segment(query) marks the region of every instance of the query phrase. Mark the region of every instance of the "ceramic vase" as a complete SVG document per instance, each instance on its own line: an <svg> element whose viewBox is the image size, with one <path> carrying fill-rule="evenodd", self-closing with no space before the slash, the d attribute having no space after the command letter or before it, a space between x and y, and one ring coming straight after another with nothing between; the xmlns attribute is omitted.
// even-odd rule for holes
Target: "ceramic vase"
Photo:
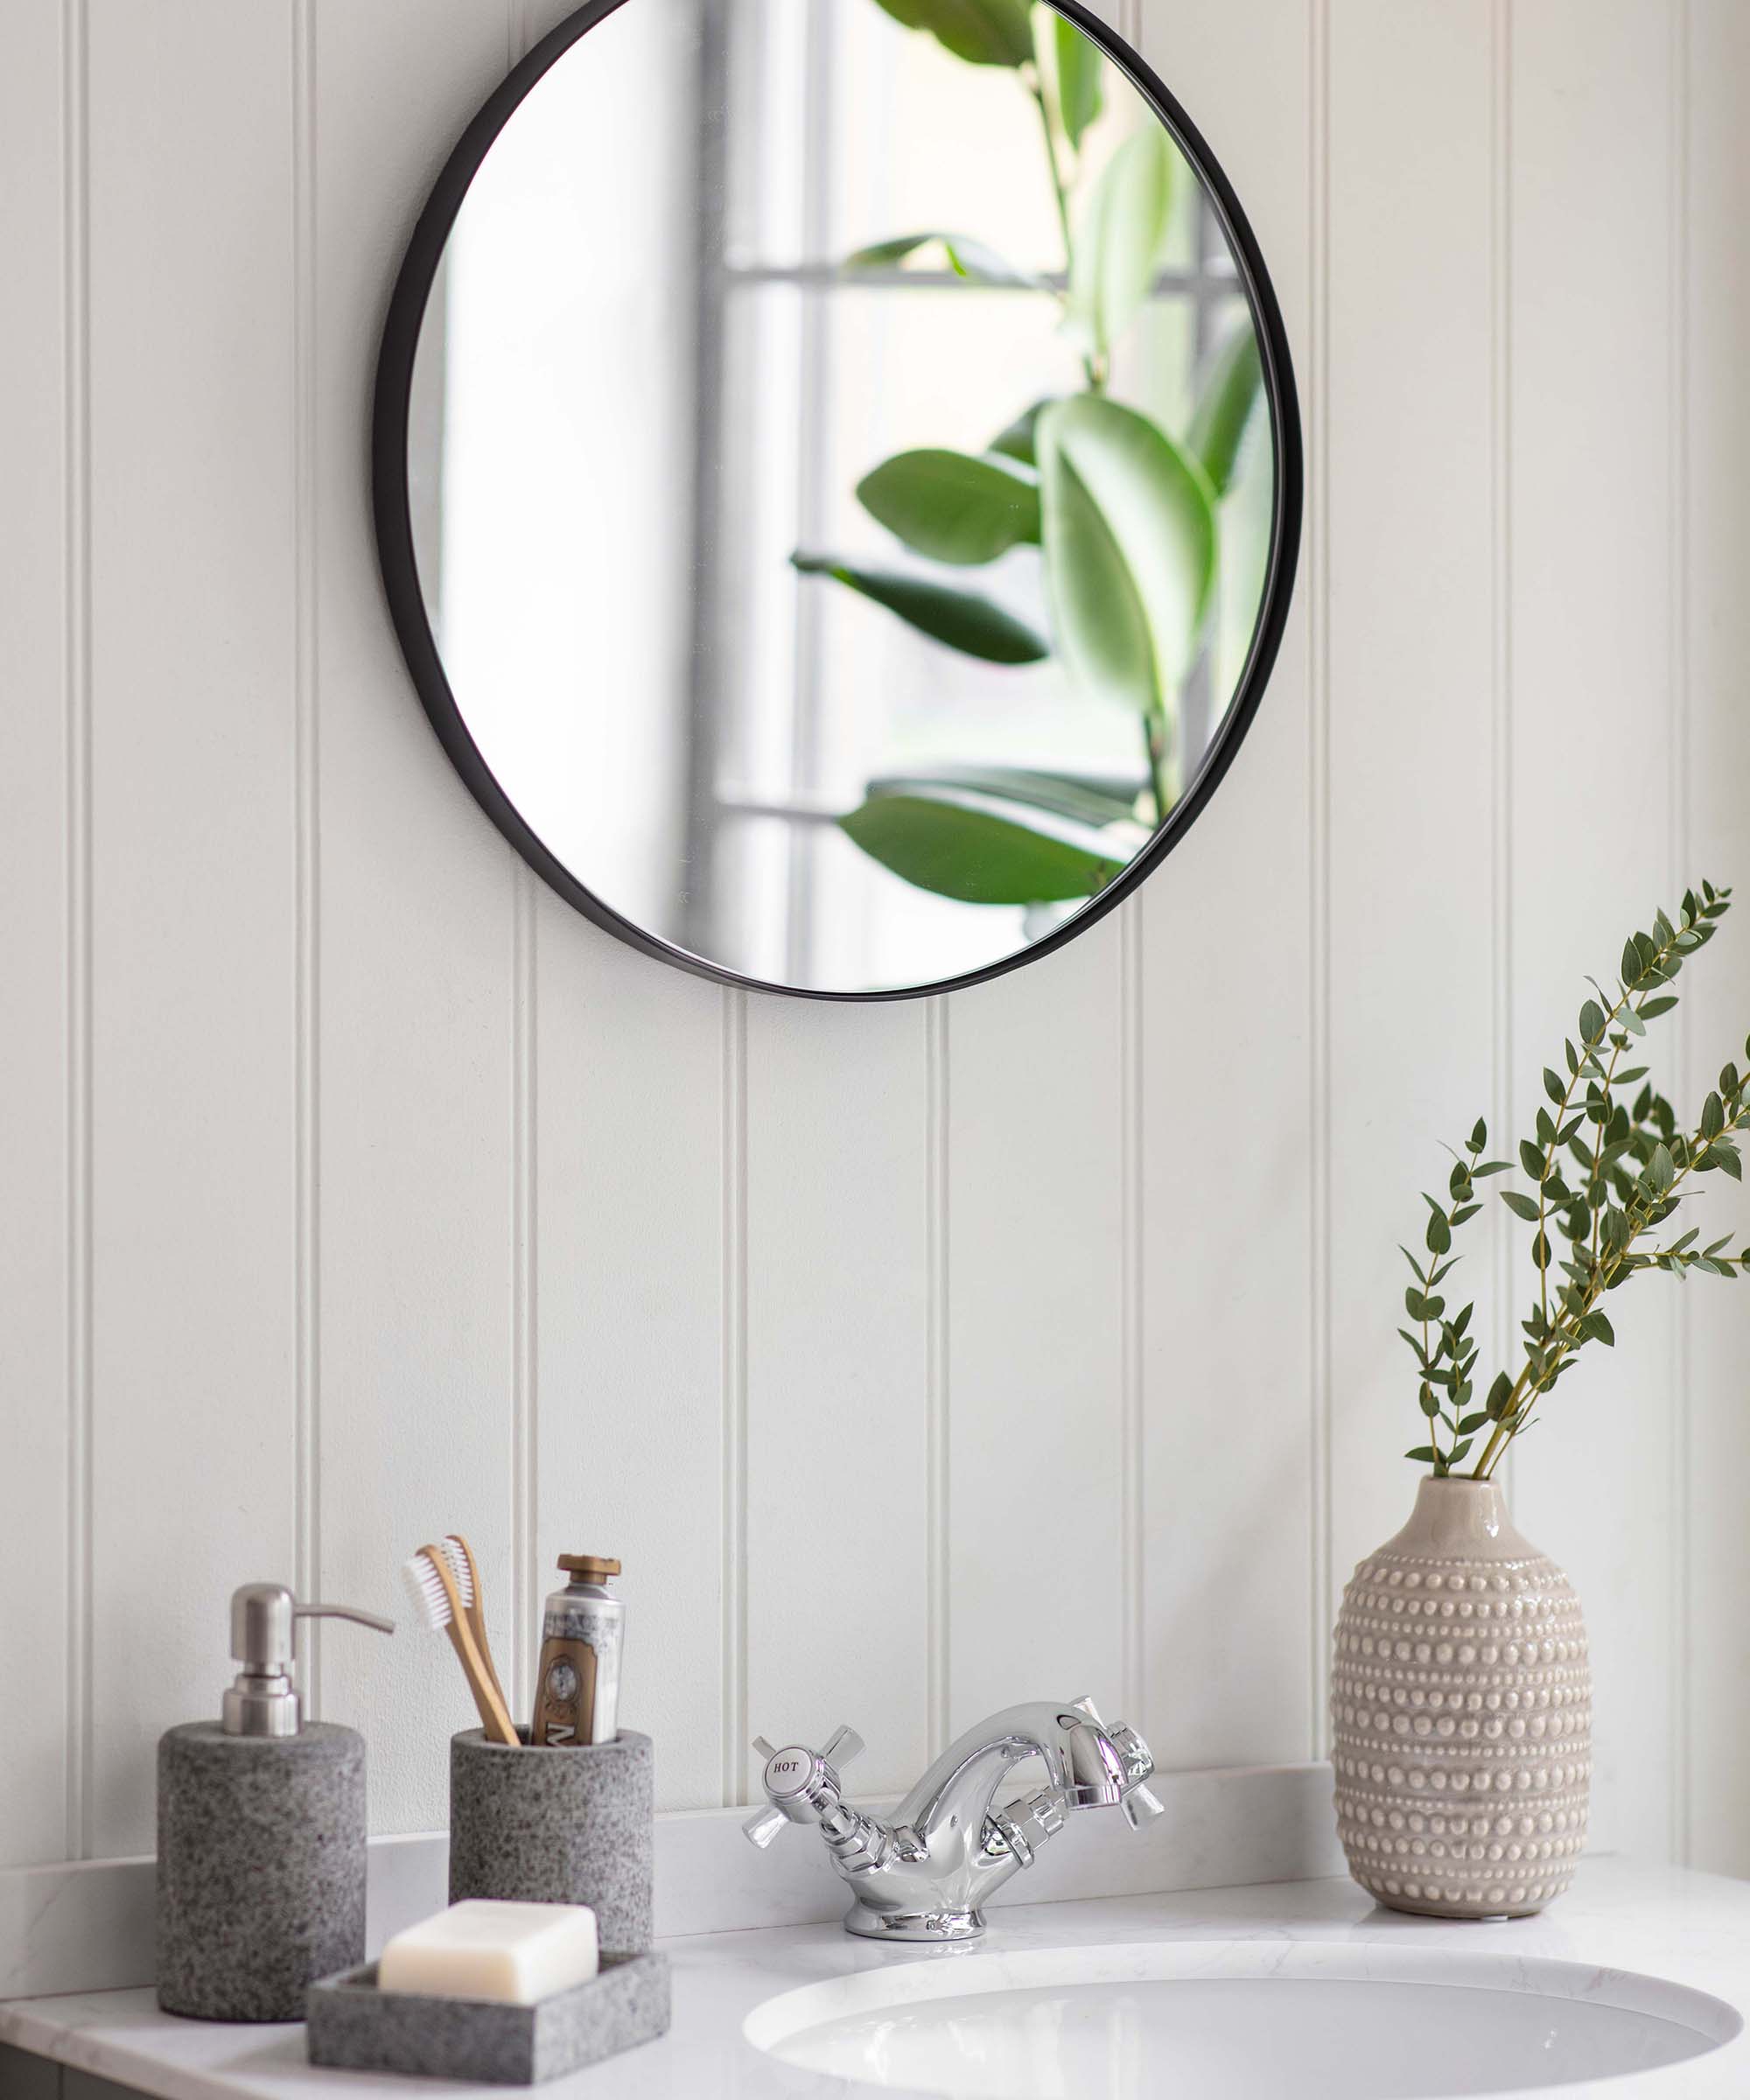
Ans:
<svg viewBox="0 0 1750 2100"><path fill-rule="evenodd" d="M1564 1572L1519 1534L1494 1482L1431 1478L1422 1480L1409 1523L1357 1567L1346 1592L1336 1629L1333 1696L1336 1804L1340 1833L1353 1878L1380 1903L1393 1909L1452 1919L1533 1914L1565 1890L1586 1839L1590 1774L1591 1675L1581 1609Z"/></svg>

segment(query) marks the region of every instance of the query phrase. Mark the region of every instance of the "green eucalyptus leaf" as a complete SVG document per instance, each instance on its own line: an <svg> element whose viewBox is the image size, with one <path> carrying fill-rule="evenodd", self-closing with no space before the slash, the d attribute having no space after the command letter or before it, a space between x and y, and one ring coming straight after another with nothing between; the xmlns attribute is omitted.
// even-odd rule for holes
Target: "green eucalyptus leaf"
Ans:
<svg viewBox="0 0 1750 2100"><path fill-rule="evenodd" d="M873 794L858 809L839 819L840 829L872 858L919 889L970 904L1022 906L1079 900L1094 895L1129 865L1129 858L1114 852L1097 832L1039 810L950 788L931 790L921 788Z"/></svg>
<svg viewBox="0 0 1750 2100"><path fill-rule="evenodd" d="M1051 654L1048 642L1033 629L984 595L951 588L900 572L871 570L831 556L793 555L793 565L803 575L829 577L889 611L935 641L984 661L1004 666L1019 666L1040 662Z"/></svg>
<svg viewBox="0 0 1750 2100"><path fill-rule="evenodd" d="M1501 1192L1502 1201L1522 1220L1536 1222L1540 1214L1539 1207L1536 1200L1518 1191L1510 1189Z"/></svg>
<svg viewBox="0 0 1750 2100"><path fill-rule="evenodd" d="M1404 1455L1410 1460L1432 1464L1438 1462L1438 1454L1432 1446L1424 1446L1410 1449Z"/></svg>
<svg viewBox="0 0 1750 2100"><path fill-rule="evenodd" d="M865 510L914 551L928 558L956 567L990 564L1018 543L1039 541L1040 519L1039 488L1032 472L1011 461L933 449L907 452L889 458L864 477L855 492Z"/></svg>
<svg viewBox="0 0 1750 2100"><path fill-rule="evenodd" d="M1053 403L1041 413L1037 425L1046 578L1060 654L1080 690L1150 718L1164 718L1194 657L1215 574L1217 532L1213 499L1203 474L1148 417L1102 397L1086 396Z"/></svg>
<svg viewBox="0 0 1750 2100"><path fill-rule="evenodd" d="M1068 315L1069 330L1086 352L1102 360L1132 323L1152 288L1170 225L1177 157L1165 130L1152 122L1133 134L1114 154L1096 184L1074 237Z"/></svg>
<svg viewBox="0 0 1750 2100"><path fill-rule="evenodd" d="M1186 449L1200 461L1217 497L1227 495L1237 474L1252 421L1262 396L1262 365L1257 342L1250 318L1243 318L1225 342L1205 381L1186 438Z"/></svg>
<svg viewBox="0 0 1750 2100"><path fill-rule="evenodd" d="M974 64L1017 67L1027 64L1034 56L1029 0L877 0L886 12L906 27L928 32L956 56Z"/></svg>

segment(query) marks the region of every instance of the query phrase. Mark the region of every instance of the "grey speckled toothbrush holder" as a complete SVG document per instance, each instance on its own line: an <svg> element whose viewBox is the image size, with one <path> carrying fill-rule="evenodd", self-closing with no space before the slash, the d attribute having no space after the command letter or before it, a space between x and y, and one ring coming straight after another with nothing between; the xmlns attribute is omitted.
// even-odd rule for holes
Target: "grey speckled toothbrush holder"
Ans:
<svg viewBox="0 0 1750 2100"><path fill-rule="evenodd" d="M653 1936L654 1837L654 1754L649 1737L624 1730L610 1743L571 1748L511 1746L492 1743L476 1729L455 1735L451 1743L450 1901L480 1899L583 1904L595 1910L603 1951L634 1955L648 1949Z"/></svg>

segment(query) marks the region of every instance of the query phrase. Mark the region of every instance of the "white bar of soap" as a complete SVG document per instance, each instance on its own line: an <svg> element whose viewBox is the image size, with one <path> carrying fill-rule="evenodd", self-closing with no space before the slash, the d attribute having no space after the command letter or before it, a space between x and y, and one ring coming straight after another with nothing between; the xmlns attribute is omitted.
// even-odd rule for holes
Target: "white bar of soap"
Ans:
<svg viewBox="0 0 1750 2100"><path fill-rule="evenodd" d="M379 1964L377 1986L384 1991L529 2006L597 1975L599 1961L596 1914L584 1906L473 1900L458 1903L394 1936L386 1945Z"/></svg>

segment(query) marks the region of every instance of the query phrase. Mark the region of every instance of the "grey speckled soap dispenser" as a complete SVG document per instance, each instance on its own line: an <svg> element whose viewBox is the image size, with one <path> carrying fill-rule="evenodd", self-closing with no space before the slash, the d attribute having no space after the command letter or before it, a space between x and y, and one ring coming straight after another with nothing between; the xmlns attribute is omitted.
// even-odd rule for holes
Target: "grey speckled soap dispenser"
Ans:
<svg viewBox="0 0 1750 2100"><path fill-rule="evenodd" d="M243 1667L223 1698L221 1720L173 1727L158 1745L157 1962L159 2006L171 2013L223 2021L264 2022L304 2019L306 1987L318 1978L364 1961L367 1825L364 1740L352 1729L317 1722L305 1726L290 1673L297 1619L334 1616L392 1633L391 1621L348 1607L298 1605L290 1589L252 1584L234 1592L231 1616L232 1655Z"/></svg>

